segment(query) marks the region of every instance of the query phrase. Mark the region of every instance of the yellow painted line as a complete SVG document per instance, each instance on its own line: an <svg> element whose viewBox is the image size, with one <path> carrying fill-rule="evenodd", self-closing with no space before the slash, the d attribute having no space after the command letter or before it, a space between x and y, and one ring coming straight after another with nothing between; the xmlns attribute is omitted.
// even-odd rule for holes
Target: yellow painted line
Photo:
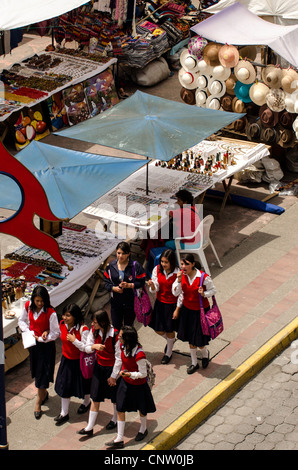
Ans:
<svg viewBox="0 0 298 470"><path fill-rule="evenodd" d="M266 343L256 352L224 379L193 406L170 425L140 450L156 451L154 450L170 450L182 439L197 426L203 421L216 409L222 404L252 377L281 351L288 347L291 342L298 338L298 316L291 323L284 328Z"/></svg>

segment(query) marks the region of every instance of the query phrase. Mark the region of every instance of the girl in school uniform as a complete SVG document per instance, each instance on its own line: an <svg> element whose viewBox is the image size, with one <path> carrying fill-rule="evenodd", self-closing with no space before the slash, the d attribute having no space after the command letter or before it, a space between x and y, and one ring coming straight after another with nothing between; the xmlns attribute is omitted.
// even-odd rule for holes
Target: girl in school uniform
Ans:
<svg viewBox="0 0 298 470"><path fill-rule="evenodd" d="M125 412L139 411L141 424L139 431L134 441L142 441L148 433L147 428L147 414L155 412L156 408L150 389L147 382L147 377L146 356L138 340L137 330L132 326L123 326L120 331L119 335L121 356L121 364L119 368L121 378L118 387L116 401L118 415L117 416L117 435L115 439L105 444L110 449L119 449L124 447L124 443L123 439L125 424Z"/></svg>
<svg viewBox="0 0 298 470"><path fill-rule="evenodd" d="M55 391L61 398L61 410L59 415L55 419L57 427L69 420L69 412L70 398L73 396L84 400L77 411L79 415L89 410L91 404L90 397L90 386L91 380L83 377L80 367L80 351L84 351L89 331L88 327L84 323L83 315L78 305L74 304L70 304L63 308L62 320L59 325L60 327L62 346L62 355L55 383Z"/></svg>
<svg viewBox="0 0 298 470"><path fill-rule="evenodd" d="M205 368L209 365L209 351L206 346L209 344L210 336L203 335L200 318L200 302L199 293L202 297L204 310L210 309L208 298L215 294L216 290L211 277L196 267L195 257L191 254L186 254L181 260L181 271L177 274L177 278L173 285L173 294L179 296L176 304L180 307L179 316L179 324L177 336L180 340L189 343L191 359L191 364L187 369L188 374L194 373L199 367L197 360L197 348L201 349L202 359L202 367ZM202 275L204 278L202 287L199 286Z"/></svg>
<svg viewBox="0 0 298 470"><path fill-rule="evenodd" d="M172 286L176 279L179 270L176 266L176 256L174 251L170 249L166 249L161 255L159 265L155 266L152 273L152 278L148 282L150 292L156 292L156 297L151 320L149 326L156 331L157 334L165 338L167 342L164 355L161 361L162 364L167 364L170 362L172 355L172 350L175 340L175 331L177 331L177 320L173 320L173 315L177 316L179 312L176 312L177 306L177 298L172 292Z"/></svg>
<svg viewBox="0 0 298 470"><path fill-rule="evenodd" d="M135 272L134 274L133 262L130 258L130 245L126 242L120 242L116 248L117 259L112 261L106 268L104 275L105 277L105 287L111 294L111 318L113 326L119 331L122 325L132 325L135 319L134 306L134 289L138 289L144 287L146 274L141 264L135 261Z"/></svg>
<svg viewBox="0 0 298 470"><path fill-rule="evenodd" d="M42 414L41 407L47 400L49 396L47 390L50 383L54 381L54 373L56 350L55 341L59 334L59 325L56 313L50 303L50 298L47 289L43 286L36 286L33 291L31 297L31 301L26 302L24 310L20 316L18 324L22 332L30 330L33 331L36 340L36 344L29 348L30 362L30 367L32 378L35 378L35 385L37 389L37 402L36 400L34 415L36 419L40 419Z"/></svg>
<svg viewBox="0 0 298 470"><path fill-rule="evenodd" d="M95 425L101 403L106 399L110 399L113 404L114 411L112 418L106 427L107 430L114 429L117 425L116 396L117 388L117 384L116 380L118 375L118 371L121 365L120 357L120 353L116 356L119 358L115 361L115 351L120 348L118 337L118 331L111 325L107 311L99 311L94 314L92 324L92 328L89 334L86 345L85 350L89 354L96 350L96 362L94 368L91 384L91 396L92 402L87 426L76 433L81 435L92 436L94 425ZM117 368L117 372L113 371Z"/></svg>

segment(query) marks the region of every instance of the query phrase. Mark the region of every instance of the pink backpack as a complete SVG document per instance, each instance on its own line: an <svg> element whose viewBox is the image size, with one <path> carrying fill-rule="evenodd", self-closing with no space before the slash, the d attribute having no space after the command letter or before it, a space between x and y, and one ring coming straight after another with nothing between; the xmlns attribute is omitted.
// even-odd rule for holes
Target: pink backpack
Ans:
<svg viewBox="0 0 298 470"><path fill-rule="evenodd" d="M137 320L139 322L146 326L150 323L152 314L152 307L151 303L150 298L146 289L145 286L141 289L138 290L142 292L139 294L135 288L134 291L134 309ZM133 279L135 279L135 261L133 264Z"/></svg>
<svg viewBox="0 0 298 470"><path fill-rule="evenodd" d="M216 301L215 296L212 296L213 305L206 313L203 307L202 296L199 294L201 308L200 313L201 325L203 334L211 337L211 339L215 339L224 329L222 316ZM204 285L203 284L204 276L202 273L200 281L200 286Z"/></svg>

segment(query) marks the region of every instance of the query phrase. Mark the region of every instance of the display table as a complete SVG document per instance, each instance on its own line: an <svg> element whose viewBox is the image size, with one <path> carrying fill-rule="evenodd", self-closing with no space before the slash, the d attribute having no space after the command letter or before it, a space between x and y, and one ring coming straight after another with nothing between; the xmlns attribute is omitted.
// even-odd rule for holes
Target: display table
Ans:
<svg viewBox="0 0 298 470"><path fill-rule="evenodd" d="M30 298L30 293L33 289L35 285L45 285L49 291L51 303L53 307L57 307L68 298L88 280L114 251L119 241L118 239L108 240L100 240L93 230L87 229L82 232L78 232L64 229L62 235L57 238L61 251L61 253L67 264L74 268L71 270L64 266L58 276L63 279L56 278L57 285L50 285L50 276L43 278L44 267L40 266L40 273L35 274L40 277L33 281L27 281L27 289L25 293L26 297ZM46 253L26 246L23 246L14 252L15 257L32 257L33 260L53 261L51 257ZM3 317L3 327L4 339L15 333L20 312L20 302L11 305L10 310L14 310L17 316L13 319L7 319ZM21 265L24 265L23 275L26 277L26 272L28 264L17 261L12 267L17 266L19 274L22 275ZM8 269L2 269L2 281L9 280L12 276Z"/></svg>

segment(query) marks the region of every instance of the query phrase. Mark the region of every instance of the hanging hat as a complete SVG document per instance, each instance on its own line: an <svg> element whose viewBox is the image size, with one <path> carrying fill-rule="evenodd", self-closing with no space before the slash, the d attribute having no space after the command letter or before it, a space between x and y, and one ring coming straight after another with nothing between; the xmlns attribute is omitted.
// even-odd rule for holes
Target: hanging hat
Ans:
<svg viewBox="0 0 298 470"><path fill-rule="evenodd" d="M285 92L285 110L291 113L295 113L295 104L297 100L297 105L298 103L297 99L296 101L296 96L293 96L296 94L290 94Z"/></svg>
<svg viewBox="0 0 298 470"><path fill-rule="evenodd" d="M183 68L181 68L178 73L178 78L181 85L183 87L187 89L193 89L197 88L197 83L196 83L198 75L198 72L192 73L187 71Z"/></svg>
<svg viewBox="0 0 298 470"><path fill-rule="evenodd" d="M226 91L226 89L225 82L212 78L211 79L208 83L208 89L211 95L215 95L218 97L220 97L224 95Z"/></svg>
<svg viewBox="0 0 298 470"><path fill-rule="evenodd" d="M249 91L249 95L252 101L253 102L259 106L265 105L266 101L266 96L270 89L267 85L261 82L257 82L252 85Z"/></svg>
<svg viewBox="0 0 298 470"><path fill-rule="evenodd" d="M221 47L221 45L214 42L211 42L207 44L207 45L204 49L203 54L203 58L207 64L213 67L220 64L218 54Z"/></svg>
<svg viewBox="0 0 298 470"><path fill-rule="evenodd" d="M246 116L244 116L239 119L235 120L233 124L233 129L238 132L244 132L247 125L248 121Z"/></svg>
<svg viewBox="0 0 298 470"><path fill-rule="evenodd" d="M196 94L195 92L196 105L200 107L205 107L208 96L208 95L207 91L203 90L197 89Z"/></svg>
<svg viewBox="0 0 298 470"><path fill-rule="evenodd" d="M211 73L212 67L206 63L207 62L203 59L200 59L198 65L200 74L206 74L210 75Z"/></svg>
<svg viewBox="0 0 298 470"><path fill-rule="evenodd" d="M226 45L221 46L219 50L218 57L221 65L225 66L223 67L233 68L238 64L239 58L239 54L238 50L235 46L226 44Z"/></svg>
<svg viewBox="0 0 298 470"><path fill-rule="evenodd" d="M281 88L286 92L291 94L297 90L298 88L298 74L295 70L291 69L285 69L283 70L282 71L281 84Z"/></svg>
<svg viewBox="0 0 298 470"><path fill-rule="evenodd" d="M285 110L279 114L279 123L285 128L291 129L296 115Z"/></svg>
<svg viewBox="0 0 298 470"><path fill-rule="evenodd" d="M281 84L282 73L282 69L279 68L273 65L269 65L263 69L262 72L262 78L266 85L273 89L280 88Z"/></svg>
<svg viewBox="0 0 298 470"><path fill-rule="evenodd" d="M198 65L199 61L195 56L189 54L188 50L186 49L185 49L181 52L180 57L180 63L183 68L187 71L193 73L193 72L197 72L199 69Z"/></svg>
<svg viewBox="0 0 298 470"><path fill-rule="evenodd" d="M205 74L199 74L196 81L197 87L200 89L207 89L209 82L211 79L211 77L209 75Z"/></svg>
<svg viewBox="0 0 298 470"><path fill-rule="evenodd" d="M298 117L296 117L294 121L292 126L295 132L298 132Z"/></svg>
<svg viewBox="0 0 298 470"><path fill-rule="evenodd" d="M203 54L203 50L208 43L209 42L205 39L199 36L194 38L193 38L189 41L188 46L188 50L189 54L193 55L197 58L199 59L202 58Z"/></svg>
<svg viewBox="0 0 298 470"><path fill-rule="evenodd" d="M220 98L216 96L211 95L207 98L206 103L206 108L212 109L219 110L221 106L220 99Z"/></svg>
<svg viewBox="0 0 298 470"><path fill-rule="evenodd" d="M222 80L224 81L228 79L231 73L231 69L223 66L222 65L218 65L213 67L210 73L211 73L212 77L218 79L218 80Z"/></svg>
<svg viewBox="0 0 298 470"><path fill-rule="evenodd" d="M260 125L256 122L251 122L253 123L248 123L246 129L246 134L249 140L253 141L260 141L260 136L261 130Z"/></svg>
<svg viewBox="0 0 298 470"><path fill-rule="evenodd" d="M244 59L246 58L252 60L250 61L254 61L256 57L257 53L257 47L252 45L248 45L250 46L245 46L239 49L239 56Z"/></svg>
<svg viewBox="0 0 298 470"><path fill-rule="evenodd" d="M234 111L232 109L232 105L233 97L231 95L227 94L225 94L221 99L221 107L222 107L224 111L230 112Z"/></svg>
<svg viewBox="0 0 298 470"><path fill-rule="evenodd" d="M260 140L269 145L274 143L275 141L276 143L277 134L276 130L273 128L263 128L261 129Z"/></svg>
<svg viewBox="0 0 298 470"><path fill-rule="evenodd" d="M292 129L281 129L279 135L277 143L282 147L285 148L293 147L294 146L296 142L296 138L295 134Z"/></svg>
<svg viewBox="0 0 298 470"><path fill-rule="evenodd" d="M245 103L237 98L238 97L234 97L232 103L232 108L233 112L237 113L241 113L245 112Z"/></svg>
<svg viewBox="0 0 298 470"><path fill-rule="evenodd" d="M246 84L252 84L256 79L256 70L254 66L247 60L240 60L237 65L234 69L234 72L236 77L241 83Z"/></svg>
<svg viewBox="0 0 298 470"><path fill-rule="evenodd" d="M235 90L234 90L237 80L237 79L233 73L232 73L229 78L225 81L227 93L229 93L231 95L235 95Z"/></svg>
<svg viewBox="0 0 298 470"><path fill-rule="evenodd" d="M183 87L182 87L180 92L180 96L181 98L186 104L193 105L196 103L195 92L195 90L189 90Z"/></svg>
<svg viewBox="0 0 298 470"><path fill-rule="evenodd" d="M239 99L245 103L251 102L252 101L249 94L250 87L253 85L249 84L245 84L239 81L237 81L235 87L235 94L237 97Z"/></svg>
<svg viewBox="0 0 298 470"><path fill-rule="evenodd" d="M266 104L261 107L259 111L259 115L261 122L264 127L275 127L278 122L279 117L278 113L274 112L273 112Z"/></svg>
<svg viewBox="0 0 298 470"><path fill-rule="evenodd" d="M272 111L279 112L285 109L285 93L283 90L279 89L270 89L270 90L266 96L266 102L268 106Z"/></svg>

